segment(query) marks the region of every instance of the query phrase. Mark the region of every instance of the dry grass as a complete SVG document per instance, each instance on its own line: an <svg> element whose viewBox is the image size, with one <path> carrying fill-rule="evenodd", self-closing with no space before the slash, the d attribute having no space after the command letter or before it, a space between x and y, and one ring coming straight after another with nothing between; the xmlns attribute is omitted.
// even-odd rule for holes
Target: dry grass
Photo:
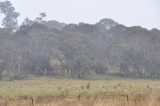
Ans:
<svg viewBox="0 0 160 106"><path fill-rule="evenodd" d="M58 98L51 98L53 97L47 98L43 98L27 99L13 100L9 99L2 103L1 104L0 106L159 106L160 104L160 98L153 96L140 96L140 95L133 97L129 97L122 95L124 96L116 95L111 95L101 98L94 98L76 99Z"/></svg>
<svg viewBox="0 0 160 106"><path fill-rule="evenodd" d="M3 81L0 82L0 98L1 96L0 106L160 106L160 81L144 80L132 80L128 79L128 80L121 79L117 80L97 81L93 81L75 80L59 80L51 78L33 78L32 80L14 81L11 82Z"/></svg>

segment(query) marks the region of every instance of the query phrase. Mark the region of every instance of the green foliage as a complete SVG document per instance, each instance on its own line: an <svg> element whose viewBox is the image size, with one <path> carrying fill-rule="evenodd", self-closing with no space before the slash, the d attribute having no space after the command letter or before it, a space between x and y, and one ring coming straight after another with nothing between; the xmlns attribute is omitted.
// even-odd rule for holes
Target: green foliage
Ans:
<svg viewBox="0 0 160 106"><path fill-rule="evenodd" d="M59 77L59 79L68 79L72 78L77 79L90 79L94 80L99 79L112 79L112 76L121 76L129 78L153 78L157 79L160 78L160 58L159 54L160 46L160 31L155 29L149 30L139 27L127 27L120 25L116 22L110 19L104 19L94 25L82 23L77 24L69 24L69 25L55 21L46 21L42 19L46 17L46 13L40 13L39 21L31 20L27 17L17 31L13 32L11 30L4 28L0 28L0 60L4 61L0 65L0 79L2 79L2 74L5 69L12 74L10 79L19 79L24 78L29 74L41 76L50 76ZM7 12L12 7L12 13L16 13L10 2L1 2L3 12ZM6 73L5 72L4 77L8 78ZM16 17L11 17L15 18L16 21Z"/></svg>
<svg viewBox="0 0 160 106"><path fill-rule="evenodd" d="M9 81L11 77L11 73L9 71L5 70L4 70L2 74L3 81L4 80L8 80Z"/></svg>
<svg viewBox="0 0 160 106"><path fill-rule="evenodd" d="M17 21L18 16L19 16L21 15L17 12L15 12L15 8L13 7L11 2L10 1L6 1L4 2L0 2L0 8L1 12L5 15L5 17L2 21L2 25L6 28L7 28L11 30L15 30L16 29L18 24L17 25L18 19Z"/></svg>

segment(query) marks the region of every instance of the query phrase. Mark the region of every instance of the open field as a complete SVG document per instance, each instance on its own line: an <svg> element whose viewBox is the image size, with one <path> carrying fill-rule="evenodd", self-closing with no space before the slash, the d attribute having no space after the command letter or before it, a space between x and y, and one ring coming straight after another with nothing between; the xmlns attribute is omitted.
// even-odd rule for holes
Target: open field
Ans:
<svg viewBox="0 0 160 106"><path fill-rule="evenodd" d="M160 106L160 81L156 80L141 80L143 79L135 80L131 79L103 80L80 80L64 79L42 78L32 78L31 80L11 81L10 82L6 81L0 81L0 106Z"/></svg>

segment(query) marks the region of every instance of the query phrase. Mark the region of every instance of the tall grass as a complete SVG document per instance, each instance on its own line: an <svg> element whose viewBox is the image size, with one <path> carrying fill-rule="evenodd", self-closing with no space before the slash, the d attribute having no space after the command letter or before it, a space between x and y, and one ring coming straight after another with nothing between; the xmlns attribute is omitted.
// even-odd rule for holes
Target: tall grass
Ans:
<svg viewBox="0 0 160 106"><path fill-rule="evenodd" d="M94 97L79 99L73 99L49 97L44 97L34 98L23 98L16 100L9 99L2 102L1 102L0 106L160 106L160 98L153 96L143 96L139 95L132 97L127 97L127 95L109 95L105 97L97 97L99 98Z"/></svg>
<svg viewBox="0 0 160 106"><path fill-rule="evenodd" d="M25 80L8 82L6 81L0 81L0 106L160 106L160 81L144 80L130 80L132 79L125 80L121 79L115 80L114 79L110 80L86 80L88 81L80 80L63 79L43 78L34 78L31 80Z"/></svg>

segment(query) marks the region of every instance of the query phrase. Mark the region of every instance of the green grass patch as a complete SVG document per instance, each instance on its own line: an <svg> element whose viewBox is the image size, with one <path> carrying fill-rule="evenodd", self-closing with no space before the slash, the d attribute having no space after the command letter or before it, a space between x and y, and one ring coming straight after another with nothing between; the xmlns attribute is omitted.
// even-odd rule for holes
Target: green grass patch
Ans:
<svg viewBox="0 0 160 106"><path fill-rule="evenodd" d="M79 96L83 97L94 96L104 96L110 94L121 94L134 95L138 94L147 95L160 95L160 81L156 80L144 80L138 79L140 80L126 79L120 79L100 80L85 80L61 79L57 79L49 77L42 77L34 78L34 77L30 80L10 81L0 81L0 99L7 98L15 98L23 96L31 97L42 96L58 96L72 98L76 98Z"/></svg>

